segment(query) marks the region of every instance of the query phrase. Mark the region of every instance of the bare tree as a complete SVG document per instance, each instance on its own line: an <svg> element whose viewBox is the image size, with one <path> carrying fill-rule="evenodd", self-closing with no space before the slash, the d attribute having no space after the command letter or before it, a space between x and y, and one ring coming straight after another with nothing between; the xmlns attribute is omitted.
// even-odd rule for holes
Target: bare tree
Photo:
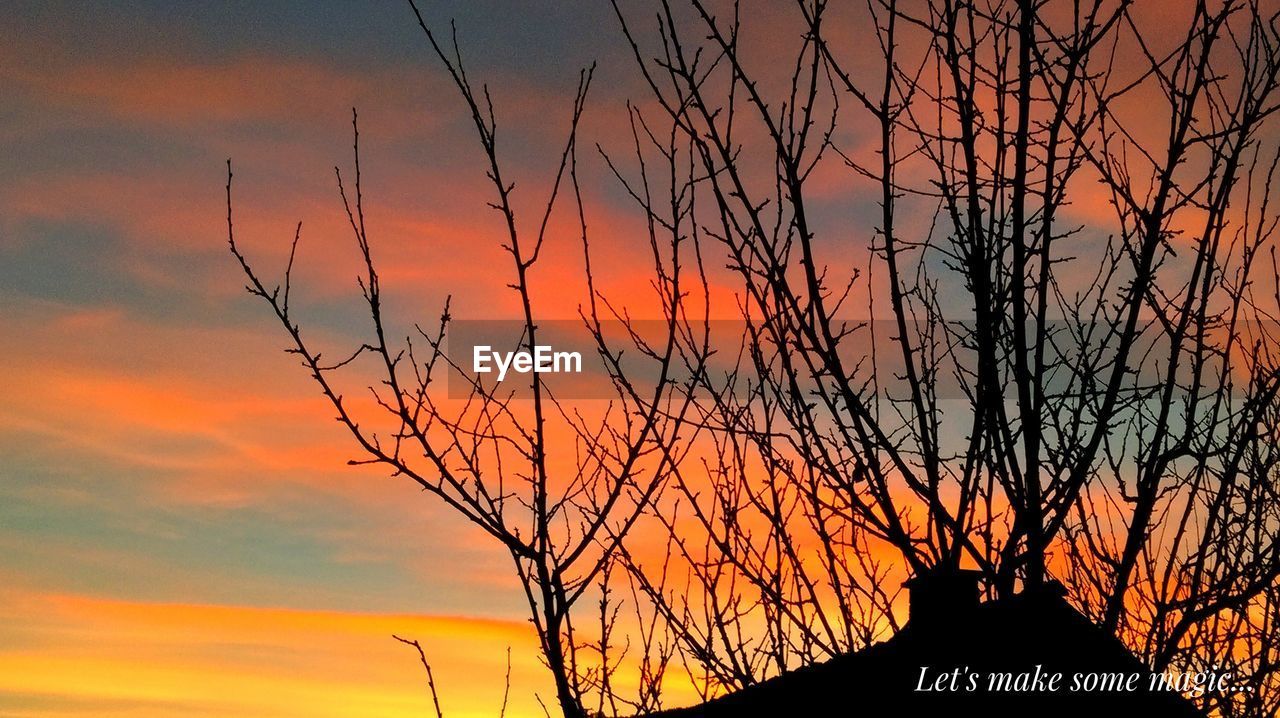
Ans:
<svg viewBox="0 0 1280 718"><path fill-rule="evenodd" d="M355 143L354 181L348 186L336 168L339 193L363 264L358 282L370 318L367 339L330 362L305 334L291 307L291 277L301 229L295 234L281 282L273 286L262 278L238 245L232 219L231 166L228 161L227 226L231 250L248 279L247 291L267 304L291 340L288 352L298 357L363 454L349 463L385 466L394 476L406 478L492 538L508 552L524 592L564 716L586 716L591 691L607 693L611 658L601 649L598 661L578 660L583 642L574 637L574 608L607 584L613 551L679 461L681 417L689 403L688 391L678 391L672 365L698 359L676 354L676 318L681 312L681 242L662 243L655 234L651 245L666 336L643 346L655 379L646 387L621 374L620 353L608 347L592 281L588 235L577 177L577 132L593 72L582 72L572 107L568 137L553 176L544 213L528 226L517 221L512 202L514 190L500 163L497 123L487 87L473 88L454 39L449 53L418 15L427 39L452 79L471 116L495 194L490 206L501 216L523 328L519 344L532 353L538 345L540 316L529 284L549 236L548 227L558 200L568 194L576 209L585 264L583 281L592 298L581 316L611 376L615 395L594 423L556 397L537 372L524 393L507 389L451 359L443 347L452 318L448 301L435 327L413 326L413 333L397 344L384 320L382 290L367 225L362 191L358 125L353 112ZM370 368L381 378L368 388L373 404L348 401L341 386L345 369ZM463 397L441 397L436 385L450 369L467 385Z"/></svg>
<svg viewBox="0 0 1280 718"><path fill-rule="evenodd" d="M892 578L934 567L976 566L996 596L1034 588L1052 574L1068 584L1073 600L1158 669L1234 665L1251 691L1202 699L1223 715L1253 715L1279 700L1271 637L1280 552L1276 463L1276 267L1272 257L1277 214L1271 203L1280 48L1276 17L1255 1L1196 2L1181 14L1102 0L1065 6L1027 0L978 2L873 0L854 23L864 41L830 31L832 11L822 0L795 3L795 47L787 75L753 55L738 5L659 1L652 40L617 2L617 15L655 102L638 120L652 142L634 173L646 179L664 159L701 198L691 219L701 244L719 247L735 274L747 331L738 364L698 382L698 411L717 442L710 466L677 468L673 493L652 512L673 534L697 599L673 597L671 572L631 563L632 572L713 684L728 688L866 644L895 625ZM819 173L841 163L877 197L877 211L840 226L822 222ZM684 511L703 537L674 528ZM873 311L862 320L852 304L865 295ZM664 211L638 197L646 214Z"/></svg>
<svg viewBox="0 0 1280 718"><path fill-rule="evenodd" d="M649 21L614 2L618 22L650 95L628 108L631 148L600 148L600 156L644 216L662 320L661 341L649 340L595 282L578 174L577 130L592 73L583 72L545 213L527 227L517 222L498 152L496 120L487 88L473 89L454 42L448 52L418 14L429 44L455 83L474 124L506 233L527 347L534 348L540 319L529 287L558 197L570 193L577 211L587 301L581 313L616 394L597 422L588 422L534 376L524 399L470 375L466 400L442 404L427 387L451 363L440 347L451 316L398 347L388 341L360 191L358 146L353 198L338 184L364 264L361 287L371 318L371 338L338 363L322 363L289 310L291 262L279 288L260 281L232 234L228 180L228 232L253 294L269 303L298 355L370 462L407 477L493 537L513 558L565 716L659 709L662 681L678 663L705 697L865 646L898 630L900 580L930 570L977 567L994 598L1062 581L1073 602L1158 670L1231 666L1245 691L1201 696L1202 706L1224 716L1265 714L1279 708L1280 458L1274 447L1280 422L1280 271L1274 253L1280 22L1259 0L1196 0L1179 13L1119 0L1053 4L1036 0L871 0L862 8L799 0L772 36L796 38L786 62L759 56L737 2L655 0ZM377 434L355 415L334 382L341 369L371 360L382 382L369 390L391 427ZM623 698L616 678L623 655L639 655L640 691ZM627 349L655 369L638 373L605 336L610 319L625 328ZM713 287L728 282L738 323L713 322ZM565 477L548 467L556 424L577 467ZM857 187L833 199L829 185L838 172Z"/></svg>

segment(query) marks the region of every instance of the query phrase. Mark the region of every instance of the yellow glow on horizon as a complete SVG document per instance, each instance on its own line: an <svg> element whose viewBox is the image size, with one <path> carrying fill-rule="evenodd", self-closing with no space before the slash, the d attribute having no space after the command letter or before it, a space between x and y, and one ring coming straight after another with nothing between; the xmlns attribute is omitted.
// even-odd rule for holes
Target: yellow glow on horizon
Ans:
<svg viewBox="0 0 1280 718"><path fill-rule="evenodd" d="M276 608L140 603L80 596L5 592L0 649L0 694L9 694L4 706L8 716L53 714L69 716L169 716L211 715L271 718L361 716L373 718L432 715L424 673L413 650L392 640L392 632L421 640L431 660L443 711L452 718L497 716L502 700L508 645L511 649L511 689L507 716L542 716L535 693L553 703L532 631L523 623L469 618L316 611Z"/></svg>

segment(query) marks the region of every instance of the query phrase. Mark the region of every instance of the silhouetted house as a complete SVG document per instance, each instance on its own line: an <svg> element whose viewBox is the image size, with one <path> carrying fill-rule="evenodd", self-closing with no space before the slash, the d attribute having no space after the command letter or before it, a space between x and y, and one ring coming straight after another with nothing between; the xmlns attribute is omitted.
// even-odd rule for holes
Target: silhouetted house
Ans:
<svg viewBox="0 0 1280 718"><path fill-rule="evenodd" d="M663 718L725 718L739 716L892 716L899 718L934 716L1044 718L1048 716L1083 716L1087 718L1189 718L1203 715L1178 694L1149 690L1151 673L1120 641L1070 606L1059 583L998 601L980 602L977 573L957 570L908 580L911 620L889 640L821 664L805 667L697 706L661 712ZM1122 679L1131 690L1111 688Z"/></svg>

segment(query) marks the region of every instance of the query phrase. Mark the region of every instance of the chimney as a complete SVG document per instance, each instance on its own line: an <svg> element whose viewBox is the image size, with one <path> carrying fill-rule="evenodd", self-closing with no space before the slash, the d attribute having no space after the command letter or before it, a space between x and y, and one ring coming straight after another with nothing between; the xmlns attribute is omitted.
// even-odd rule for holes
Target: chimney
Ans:
<svg viewBox="0 0 1280 718"><path fill-rule="evenodd" d="M982 572L948 567L934 567L911 578L903 584L909 591L909 622L916 625L939 625L954 619L956 615L965 613L979 604L979 583Z"/></svg>

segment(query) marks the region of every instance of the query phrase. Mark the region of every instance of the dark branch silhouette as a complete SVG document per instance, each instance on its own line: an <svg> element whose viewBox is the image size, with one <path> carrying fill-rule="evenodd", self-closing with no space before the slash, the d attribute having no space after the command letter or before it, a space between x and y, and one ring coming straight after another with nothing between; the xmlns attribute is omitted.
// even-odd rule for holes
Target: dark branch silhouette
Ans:
<svg viewBox="0 0 1280 718"><path fill-rule="evenodd" d="M1242 690L1199 695L1199 708L1223 716L1269 715L1280 708L1280 398L1280 266L1276 259L1280 19L1259 0L1198 0L1175 12L1114 0L1053 4L1029 0L871 0L862 7L796 0L766 57L747 39L753 21L733 2L654 0L643 13L614 1L617 21L649 96L626 106L630 147L597 147L601 162L642 214L663 330L655 342L595 280L579 168L578 131L593 71L582 72L544 211L531 223L517 222L488 86L471 84L455 36L444 44L410 1L419 25L470 114L502 227L527 348L536 346L541 316L531 285L558 204L573 202L583 260L581 317L615 393L598 422L588 422L535 375L520 398L453 363L441 348L452 318L447 302L437 326L395 343L385 321L361 189L358 129L353 183L337 185L362 262L359 286L371 320L366 340L330 363L304 334L289 304L300 225L279 287L264 281L235 240L228 164L228 237L253 295L267 302L303 364L369 462L409 479L495 540L511 555L564 715L647 713L663 708L661 686L677 668L708 698L862 650L901 631L904 579L974 569L992 602L1056 590L1153 671L1230 667ZM339 378L354 363L377 368L377 421L345 400ZM442 402L428 386L450 369L467 377L467 397ZM648 362L639 373L604 329L611 320L623 325L627 352ZM638 687L620 688L624 657L639 667Z"/></svg>

